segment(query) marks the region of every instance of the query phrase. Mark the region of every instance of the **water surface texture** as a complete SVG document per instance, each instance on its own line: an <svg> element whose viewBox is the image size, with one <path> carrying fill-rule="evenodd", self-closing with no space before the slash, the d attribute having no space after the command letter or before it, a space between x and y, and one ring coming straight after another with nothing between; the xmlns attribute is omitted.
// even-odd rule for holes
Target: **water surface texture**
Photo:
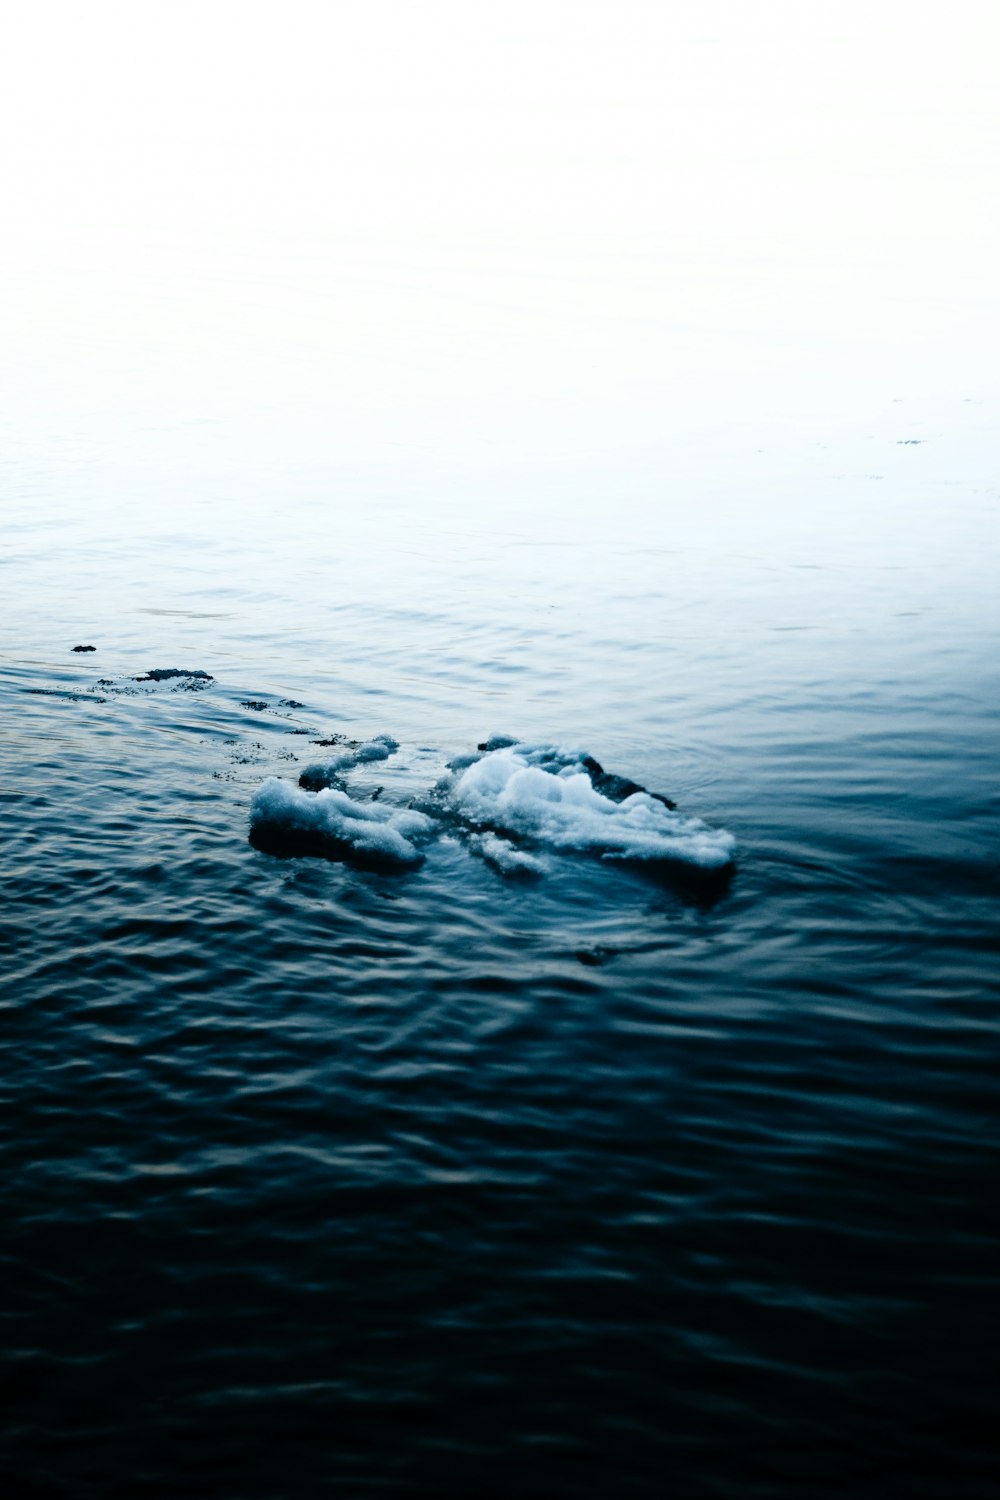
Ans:
<svg viewBox="0 0 1000 1500"><path fill-rule="evenodd" d="M990 416L975 402L907 413L889 400L864 431L826 433L770 456L730 445L726 482L793 497L780 520L667 503L634 516L583 506L571 524L515 505L426 504L415 517L383 498L290 487L278 523L221 495L160 510L82 489L78 462L19 469L5 512L2 687L4 1460L18 1493L59 1496L364 1494L791 1495L995 1493L996 1132L998 1117L996 706L1000 684L994 567L999 499L980 455ZM488 834L437 820L412 868L302 855L251 843L250 807L261 784L325 761L340 792L398 817L492 734L579 749L735 840L735 861L722 880L551 847L527 872L489 858ZM712 436L688 453L679 495L723 462Z"/></svg>

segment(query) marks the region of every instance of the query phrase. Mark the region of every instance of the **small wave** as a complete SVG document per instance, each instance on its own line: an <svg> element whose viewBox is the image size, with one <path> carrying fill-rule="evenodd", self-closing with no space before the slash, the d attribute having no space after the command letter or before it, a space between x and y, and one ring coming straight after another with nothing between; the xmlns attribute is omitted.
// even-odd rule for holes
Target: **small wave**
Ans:
<svg viewBox="0 0 1000 1500"><path fill-rule="evenodd" d="M493 833L472 836L469 841L470 847L498 872L505 875L540 875L545 873L546 866L539 858Z"/></svg>

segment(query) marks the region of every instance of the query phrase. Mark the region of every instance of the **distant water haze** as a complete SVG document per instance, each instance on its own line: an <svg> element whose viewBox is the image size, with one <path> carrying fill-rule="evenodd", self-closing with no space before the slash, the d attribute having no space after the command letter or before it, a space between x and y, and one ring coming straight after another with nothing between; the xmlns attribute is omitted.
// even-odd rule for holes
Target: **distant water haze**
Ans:
<svg viewBox="0 0 1000 1500"><path fill-rule="evenodd" d="M416 5L230 4L43 4L8 18L0 80L4 222L0 381L15 457L77 444L88 504L184 507L192 491L276 516L308 485L322 484L338 511L382 499L432 515L443 500L567 523L595 508L635 511L725 506L762 446L814 441L877 421L896 398L898 438L928 435L906 404L979 398L995 373L1000 217L990 211L1000 173L1000 118L993 65L998 31L991 6L963 3L921 12L884 0L805 12L795 3ZM800 497L767 488L738 503L758 520L797 508Z"/></svg>

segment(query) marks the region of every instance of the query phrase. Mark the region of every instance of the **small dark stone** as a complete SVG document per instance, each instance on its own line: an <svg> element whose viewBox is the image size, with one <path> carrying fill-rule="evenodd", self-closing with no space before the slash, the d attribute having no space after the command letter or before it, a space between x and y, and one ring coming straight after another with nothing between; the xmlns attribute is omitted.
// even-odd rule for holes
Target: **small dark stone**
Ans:
<svg viewBox="0 0 1000 1500"><path fill-rule="evenodd" d="M83 644L79 645L75 645L72 649L73 652L78 653L88 653L95 652L97 648L93 645L89 644Z"/></svg>

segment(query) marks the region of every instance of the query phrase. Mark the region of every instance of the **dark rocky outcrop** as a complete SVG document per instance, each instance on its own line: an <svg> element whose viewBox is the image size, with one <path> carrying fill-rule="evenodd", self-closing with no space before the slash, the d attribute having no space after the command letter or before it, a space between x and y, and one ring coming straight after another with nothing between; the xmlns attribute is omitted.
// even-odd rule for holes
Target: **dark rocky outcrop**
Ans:
<svg viewBox="0 0 1000 1500"><path fill-rule="evenodd" d="M182 678L207 682L215 681L212 675L202 670L169 668L171 669L151 669L148 673L136 677L132 680L139 682L159 682L171 679Z"/></svg>

